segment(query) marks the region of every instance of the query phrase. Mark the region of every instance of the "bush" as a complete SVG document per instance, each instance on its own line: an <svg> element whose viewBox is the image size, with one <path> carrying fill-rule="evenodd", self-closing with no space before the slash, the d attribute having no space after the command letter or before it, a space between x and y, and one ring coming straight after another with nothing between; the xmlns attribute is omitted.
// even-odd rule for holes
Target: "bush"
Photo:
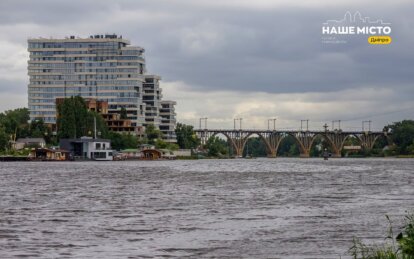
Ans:
<svg viewBox="0 0 414 259"><path fill-rule="evenodd" d="M389 228L387 238L389 242L381 246L371 246L365 245L359 238L354 238L353 242L353 246L348 250L354 259L414 259L414 214L408 214L405 219L405 225L403 231L394 237L392 225L390 218L387 215L386 217L389 223Z"/></svg>

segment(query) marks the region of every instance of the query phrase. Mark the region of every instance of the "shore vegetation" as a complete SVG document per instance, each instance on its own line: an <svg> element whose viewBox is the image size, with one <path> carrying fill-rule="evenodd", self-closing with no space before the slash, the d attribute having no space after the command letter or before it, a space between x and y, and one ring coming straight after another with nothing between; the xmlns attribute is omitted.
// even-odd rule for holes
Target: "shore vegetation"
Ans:
<svg viewBox="0 0 414 259"><path fill-rule="evenodd" d="M353 243L349 251L351 256L355 259L414 259L414 215L409 213L405 217L404 225L401 232L397 234L394 233L393 225L389 216L385 216L389 224L385 243L378 245L371 245L365 244L362 240L358 238L354 238Z"/></svg>

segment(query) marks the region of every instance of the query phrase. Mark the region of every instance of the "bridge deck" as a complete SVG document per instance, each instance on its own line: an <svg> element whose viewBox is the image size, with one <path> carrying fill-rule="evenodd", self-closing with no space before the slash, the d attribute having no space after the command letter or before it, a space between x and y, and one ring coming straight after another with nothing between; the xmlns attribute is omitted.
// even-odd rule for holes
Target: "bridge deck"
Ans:
<svg viewBox="0 0 414 259"><path fill-rule="evenodd" d="M241 129L243 130L237 129L197 129L193 131L197 132L195 133L208 132L212 132L217 133L221 132L225 133L232 132L256 133L297 133L301 132L314 133L331 133L352 134L368 134L366 133L375 134L383 134L386 132L380 131L353 131L331 130L326 130L328 131L322 130L272 130L250 129ZM390 134L392 133L387 133Z"/></svg>

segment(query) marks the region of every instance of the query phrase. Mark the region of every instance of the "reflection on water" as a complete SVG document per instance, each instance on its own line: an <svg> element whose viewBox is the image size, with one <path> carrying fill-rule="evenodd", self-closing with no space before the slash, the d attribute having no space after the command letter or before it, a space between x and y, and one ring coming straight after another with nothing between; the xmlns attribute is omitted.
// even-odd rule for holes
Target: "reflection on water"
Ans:
<svg viewBox="0 0 414 259"><path fill-rule="evenodd" d="M17 256L47 258L137 258L168 257L215 258L219 257L272 258L345 258L353 236L358 236L369 242L382 241L386 230L385 214L389 214L398 226L406 210L414 208L413 168L414 160L392 159L333 159L326 161L319 159L277 159L232 160L164 161L103 162L23 163L0 163L0 258L8 258Z"/></svg>

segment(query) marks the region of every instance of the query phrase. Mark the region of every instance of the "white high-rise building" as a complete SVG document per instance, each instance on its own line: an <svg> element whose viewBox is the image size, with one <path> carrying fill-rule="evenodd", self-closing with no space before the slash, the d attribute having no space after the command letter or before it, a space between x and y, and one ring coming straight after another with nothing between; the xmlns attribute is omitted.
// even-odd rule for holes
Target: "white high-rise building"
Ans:
<svg viewBox="0 0 414 259"><path fill-rule="evenodd" d="M123 108L127 109L128 116L133 122L133 126L141 126L144 122L144 117L142 103L142 84L144 80L145 67L144 48L131 46L129 41L115 35L96 35L83 39L72 36L65 39L49 39L41 38L28 40L30 57L28 69L30 80L28 90L29 107L31 120L40 119L47 123L56 123L56 114L55 99L76 96L99 99L108 101L110 113L117 113Z"/></svg>
<svg viewBox="0 0 414 259"><path fill-rule="evenodd" d="M157 128L159 128L161 122L160 113L162 94L162 90L160 87L159 82L162 78L160 76L152 75L145 75L145 81L143 84L143 102L145 105L144 109L145 121L144 126L147 126L149 124L153 124Z"/></svg>
<svg viewBox="0 0 414 259"><path fill-rule="evenodd" d="M161 122L159 127L161 132L163 133L164 139L167 142L176 142L176 135L175 131L176 123L176 117L175 108L176 102L174 101L164 100L166 101L161 101L161 105L160 112Z"/></svg>
<svg viewBox="0 0 414 259"><path fill-rule="evenodd" d="M159 114L160 102L162 97L158 82L161 77L146 75L144 49L136 46L131 46L128 40L114 34L109 35L94 35L87 38L80 38L73 36L62 39L37 38L28 40L28 49L30 56L28 63L29 84L28 89L28 104L31 120L41 119L47 124L56 124L56 98L64 98L74 96L80 96L86 99L92 99L108 101L108 113L120 113L122 107L126 109L128 118L134 127L141 127L151 123L159 128L161 121ZM149 96L154 97L152 101Z"/></svg>

